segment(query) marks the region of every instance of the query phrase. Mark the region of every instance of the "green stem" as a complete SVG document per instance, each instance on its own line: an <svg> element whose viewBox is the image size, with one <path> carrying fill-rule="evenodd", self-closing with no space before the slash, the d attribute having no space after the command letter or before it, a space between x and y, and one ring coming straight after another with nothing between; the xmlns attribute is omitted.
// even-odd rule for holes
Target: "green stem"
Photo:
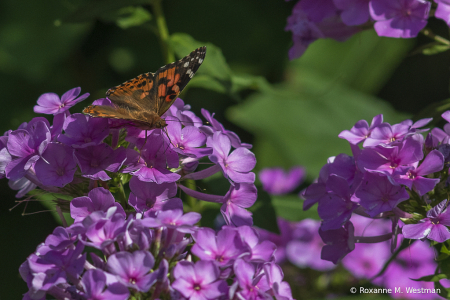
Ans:
<svg viewBox="0 0 450 300"><path fill-rule="evenodd" d="M432 39L441 44L445 45L450 46L450 41L440 36L436 35L430 30L425 28L421 32L426 36Z"/></svg>
<svg viewBox="0 0 450 300"><path fill-rule="evenodd" d="M124 190L124 186L122 182L120 182L118 186L119 186L119 188L118 197L120 202L124 208L127 207L127 199L126 194Z"/></svg>
<svg viewBox="0 0 450 300"><path fill-rule="evenodd" d="M197 202L198 202L197 199L191 196L186 194L186 200L191 210L192 211L199 212L200 208ZM189 179L187 180L185 180L185 186L193 190L196 190L196 187L195 180Z"/></svg>
<svg viewBox="0 0 450 300"><path fill-rule="evenodd" d="M152 6L155 17L156 24L159 32L159 37L161 41L161 45L163 54L165 58L165 61L167 64L175 61L174 53L170 47L168 42L170 37L169 33L162 8L161 0L151 0L150 3Z"/></svg>

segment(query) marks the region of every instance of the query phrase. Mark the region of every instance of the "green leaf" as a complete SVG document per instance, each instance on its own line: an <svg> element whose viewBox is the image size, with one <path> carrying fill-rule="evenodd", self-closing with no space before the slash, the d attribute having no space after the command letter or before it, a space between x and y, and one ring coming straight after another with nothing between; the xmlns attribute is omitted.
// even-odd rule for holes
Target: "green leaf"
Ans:
<svg viewBox="0 0 450 300"><path fill-rule="evenodd" d="M139 6L137 7L130 6L130 7L123 8L118 11L118 16L116 20L116 23L120 28L125 29L132 27L139 26L151 20L152 16L147 10Z"/></svg>
<svg viewBox="0 0 450 300"><path fill-rule="evenodd" d="M275 210L271 202L270 196L258 186L258 196L257 200L253 206L249 209L253 214L254 226L279 234L279 230L277 222L277 217L275 213Z"/></svg>
<svg viewBox="0 0 450 300"><path fill-rule="evenodd" d="M294 64L306 69L314 70L320 74L328 77L333 81L338 82L359 91L371 93L379 91L414 45L414 41L410 39L393 39L381 38L372 30L367 30L354 35L344 43L329 39L320 39L311 44L305 54L299 59L294 61Z"/></svg>
<svg viewBox="0 0 450 300"><path fill-rule="evenodd" d="M304 219L309 218L320 220L320 218L317 213L317 209L310 209L307 211L303 211L303 200L296 196L292 195L285 196L272 196L272 204L275 209L276 215L285 219L289 221L300 221Z"/></svg>
<svg viewBox="0 0 450 300"><path fill-rule="evenodd" d="M258 159L258 168L272 166L273 161L282 158L289 158L291 164L306 166L308 179L316 178L320 169L326 162L326 158L343 153L351 153L350 148L347 141L338 138L338 134L345 129L350 129L358 120L363 119L370 121L375 115L383 113L385 122L394 123L402 121L407 116L395 112L390 105L372 96L351 89L307 69L297 70L293 68L289 83L280 85L275 88L255 94L248 98L246 102L233 107L227 111L227 115L230 120L254 134L259 141L265 140L265 144L272 144L276 151L276 156L270 155L260 155L264 149L255 149Z"/></svg>
<svg viewBox="0 0 450 300"><path fill-rule="evenodd" d="M447 275L443 274L436 274L432 275L424 276L423 277L416 279L412 279L410 280L417 281L436 282L443 279L447 279Z"/></svg>
<svg viewBox="0 0 450 300"><path fill-rule="evenodd" d="M449 295L450 289L446 288L438 281L437 280L434 284L435 289L438 290L438 294L443 297L447 299L449 299Z"/></svg>
<svg viewBox="0 0 450 300"><path fill-rule="evenodd" d="M149 4L149 0L98 0L96 1L91 1L75 10L72 14L63 19L63 22L74 23L84 22L93 20L111 13L112 12L121 8L126 7L137 5L144 5Z"/></svg>

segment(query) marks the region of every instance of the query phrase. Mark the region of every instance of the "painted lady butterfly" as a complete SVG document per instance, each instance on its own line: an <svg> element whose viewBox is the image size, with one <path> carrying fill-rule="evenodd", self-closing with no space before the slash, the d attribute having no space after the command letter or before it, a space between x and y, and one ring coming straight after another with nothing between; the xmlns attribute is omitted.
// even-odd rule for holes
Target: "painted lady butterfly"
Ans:
<svg viewBox="0 0 450 300"><path fill-rule="evenodd" d="M190 80L194 75L202 63L206 53L206 47L204 46L193 51L187 56L173 63L163 66L155 73L145 73L136 77L108 90L106 94L107 98L112 102L113 106L99 105L92 105L85 108L82 112L93 117L98 117L129 120L135 126L145 130L157 128L163 128L167 125L165 121L161 116L167 111Z"/></svg>

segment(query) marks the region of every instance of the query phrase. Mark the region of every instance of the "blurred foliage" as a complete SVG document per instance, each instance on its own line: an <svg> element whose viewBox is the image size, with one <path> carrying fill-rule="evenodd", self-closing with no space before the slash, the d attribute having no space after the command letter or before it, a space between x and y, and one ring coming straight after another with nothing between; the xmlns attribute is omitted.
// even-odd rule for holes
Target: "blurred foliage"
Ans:
<svg viewBox="0 0 450 300"><path fill-rule="evenodd" d="M39 95L48 92L62 93L76 86L82 87L82 92L90 92L92 97L70 110L77 113L94 100L104 96L107 89L144 72L154 71L166 63L168 57L160 50L167 46L178 58L186 55L198 46L207 45L208 49L204 64L181 97L200 115L200 107L215 113L216 118L228 129L236 132L244 142L253 144L258 161L257 170L270 166L306 166L309 182L313 180L328 157L350 151L346 142L336 137L342 130L349 129L360 119L371 120L373 116L383 112L386 122L395 123L428 107L429 116L439 116L437 109L448 106L448 90L450 57L444 52L434 56L408 55L430 41L423 38L408 40L380 38L371 31L360 33L344 43L324 39L312 44L303 57L293 62L287 60L287 51L291 45L290 34L284 31L286 20L294 4L278 0L241 1L171 0L161 1L169 36L167 40L158 37L158 24L151 3L158 0L53 0L44 1L2 0L0 4L0 51L1 131L15 129L22 123L34 117L33 108ZM0 299L18 299L27 289L18 272L18 267L35 248L58 225L49 212L45 212L19 217L25 204L9 212L14 203L14 192L9 189L6 180L1 180L2 201L0 223L2 232ZM302 200L295 195L271 198L261 191L259 200L253 209L255 225L276 231L276 215L295 221L308 217L318 219L317 211L302 212ZM350 280L338 288L333 284L328 291L305 293L311 289L325 289L328 275L291 266L286 272L301 281L292 283L301 299L321 298L329 295L349 295ZM207 204L203 209L203 223L213 227L220 206ZM447 36L447 28L443 22L433 21L431 25L435 33ZM225 193L219 183L209 180L204 187L209 192ZM39 203L29 203L25 210L28 214L46 210ZM355 299L349 296L341 299Z"/></svg>

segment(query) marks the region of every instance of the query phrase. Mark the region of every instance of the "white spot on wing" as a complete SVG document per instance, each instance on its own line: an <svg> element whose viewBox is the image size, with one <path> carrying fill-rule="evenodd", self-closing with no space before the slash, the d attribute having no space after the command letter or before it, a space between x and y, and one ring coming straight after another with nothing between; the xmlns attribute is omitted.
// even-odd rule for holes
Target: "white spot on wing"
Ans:
<svg viewBox="0 0 450 300"><path fill-rule="evenodd" d="M188 67L189 66L189 62L186 62L184 65L184 67Z"/></svg>
<svg viewBox="0 0 450 300"><path fill-rule="evenodd" d="M203 62L203 59L201 57L198 62L201 63Z"/></svg>

